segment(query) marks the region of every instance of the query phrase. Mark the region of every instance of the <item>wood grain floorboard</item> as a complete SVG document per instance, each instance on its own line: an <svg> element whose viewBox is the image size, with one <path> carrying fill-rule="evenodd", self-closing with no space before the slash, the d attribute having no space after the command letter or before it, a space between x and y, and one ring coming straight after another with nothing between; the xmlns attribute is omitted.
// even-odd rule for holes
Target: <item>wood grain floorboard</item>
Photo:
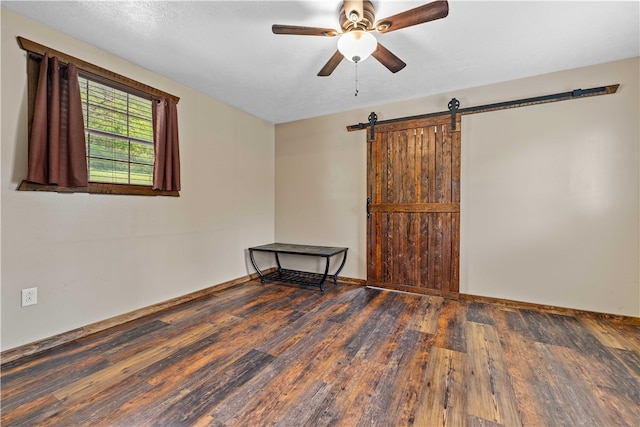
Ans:
<svg viewBox="0 0 640 427"><path fill-rule="evenodd" d="M556 424L561 425L617 425L612 419L607 422L604 412L600 411L596 396L583 379L578 383L573 382L574 377L567 367L566 360L559 357L552 347L538 343L533 344L542 356L539 373L539 380L547 386L542 388L550 404L550 413Z"/></svg>
<svg viewBox="0 0 640 427"><path fill-rule="evenodd" d="M503 360L513 389L521 420L525 426L538 426L545 425L545 417L541 416L544 412L545 403L541 402L537 394L531 392L531 384L535 381L534 372L541 357L537 354L530 341L523 339L521 335L510 328L507 321L507 314L511 315L512 311L504 312L499 308L493 307L493 318L502 349Z"/></svg>
<svg viewBox="0 0 640 427"><path fill-rule="evenodd" d="M468 327L467 366L467 380L469 395L475 396L468 404L468 414L506 426L517 426L522 424L516 405L514 392L506 371L498 336L495 327L481 323L469 322Z"/></svg>
<svg viewBox="0 0 640 427"><path fill-rule="evenodd" d="M137 399L139 395L146 395L152 390L152 386L147 383L143 379L136 375L132 375L117 383L99 392L88 399L80 401L72 405L65 405L65 410L60 410L55 415L45 418L42 422L38 422L37 425L57 427L58 426L75 426L80 425L105 426L126 425L120 421L118 416L121 408L129 402ZM95 403L100 401L100 405Z"/></svg>
<svg viewBox="0 0 640 427"><path fill-rule="evenodd" d="M615 320L504 307L496 304L408 294L345 284L328 284L325 292L291 285L253 281L230 288L33 355L1 365L1 426L213 426L220 427L271 426L442 426L637 426L640 418L640 327Z"/></svg>
<svg viewBox="0 0 640 427"><path fill-rule="evenodd" d="M614 324L606 322L600 322L592 318L583 317L578 319L580 323L596 337L604 346L631 352L640 346L640 327L636 325L622 324Z"/></svg>
<svg viewBox="0 0 640 427"><path fill-rule="evenodd" d="M493 314L490 305L477 302L471 302L467 307L467 321L471 322L482 323L490 325L494 325Z"/></svg>
<svg viewBox="0 0 640 427"><path fill-rule="evenodd" d="M414 312L410 328L415 330L429 334L435 334L438 324L438 320L440 316L440 312L444 299L440 297L424 297L419 302L418 309Z"/></svg>
<svg viewBox="0 0 640 427"><path fill-rule="evenodd" d="M462 301L444 300L441 307L437 327L435 334L436 340L435 345L438 347L466 353L466 336L465 332L466 320L466 303Z"/></svg>
<svg viewBox="0 0 640 427"><path fill-rule="evenodd" d="M631 350L626 350L612 349L611 351L621 362L625 364L628 369L635 374L636 378L640 376L640 355L638 352Z"/></svg>
<svg viewBox="0 0 640 427"><path fill-rule="evenodd" d="M417 406L415 418L415 426L449 426L464 425L467 414L466 369L467 371L466 354L434 346L428 365L422 388L422 392Z"/></svg>

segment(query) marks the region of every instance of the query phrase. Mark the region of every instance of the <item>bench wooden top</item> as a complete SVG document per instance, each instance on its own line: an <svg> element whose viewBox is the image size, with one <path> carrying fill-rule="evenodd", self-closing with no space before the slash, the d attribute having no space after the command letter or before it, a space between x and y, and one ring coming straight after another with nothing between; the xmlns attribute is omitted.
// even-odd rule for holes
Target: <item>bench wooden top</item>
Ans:
<svg viewBox="0 0 640 427"><path fill-rule="evenodd" d="M349 249L345 247L332 247L324 246L304 245L280 243L272 243L264 245L249 248L249 250L254 251L274 252L279 253L305 255L328 257L338 254L342 252L345 252Z"/></svg>

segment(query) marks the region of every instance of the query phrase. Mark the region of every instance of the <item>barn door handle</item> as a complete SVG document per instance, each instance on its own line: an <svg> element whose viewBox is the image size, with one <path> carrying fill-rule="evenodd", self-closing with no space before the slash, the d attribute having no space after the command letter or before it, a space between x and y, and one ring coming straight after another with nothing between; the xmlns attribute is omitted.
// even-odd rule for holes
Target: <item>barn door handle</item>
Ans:
<svg viewBox="0 0 640 427"><path fill-rule="evenodd" d="M370 218L371 213L370 212L371 199L368 197L366 202L366 206L367 218Z"/></svg>

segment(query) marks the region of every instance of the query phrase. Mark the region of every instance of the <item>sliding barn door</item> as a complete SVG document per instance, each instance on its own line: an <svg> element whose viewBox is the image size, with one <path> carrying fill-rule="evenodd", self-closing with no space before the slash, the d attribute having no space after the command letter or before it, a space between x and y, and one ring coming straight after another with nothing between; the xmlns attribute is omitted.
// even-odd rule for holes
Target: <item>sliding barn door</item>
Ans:
<svg viewBox="0 0 640 427"><path fill-rule="evenodd" d="M372 141L368 129L368 207L367 280L369 285L421 293L450 294L459 292L460 165L460 122L456 126L456 131L451 131L451 115L445 115L424 119L397 122L375 126L375 137Z"/></svg>

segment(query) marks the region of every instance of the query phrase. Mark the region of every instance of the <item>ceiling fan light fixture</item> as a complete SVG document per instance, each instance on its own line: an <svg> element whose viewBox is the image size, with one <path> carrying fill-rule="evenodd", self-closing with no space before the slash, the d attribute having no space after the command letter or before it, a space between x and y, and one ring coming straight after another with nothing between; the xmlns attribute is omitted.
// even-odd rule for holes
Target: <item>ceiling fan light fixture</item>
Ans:
<svg viewBox="0 0 640 427"><path fill-rule="evenodd" d="M371 33L360 30L353 30L341 35L337 45L339 51L346 59L352 62L361 62L370 56L375 50L377 46L377 40Z"/></svg>

